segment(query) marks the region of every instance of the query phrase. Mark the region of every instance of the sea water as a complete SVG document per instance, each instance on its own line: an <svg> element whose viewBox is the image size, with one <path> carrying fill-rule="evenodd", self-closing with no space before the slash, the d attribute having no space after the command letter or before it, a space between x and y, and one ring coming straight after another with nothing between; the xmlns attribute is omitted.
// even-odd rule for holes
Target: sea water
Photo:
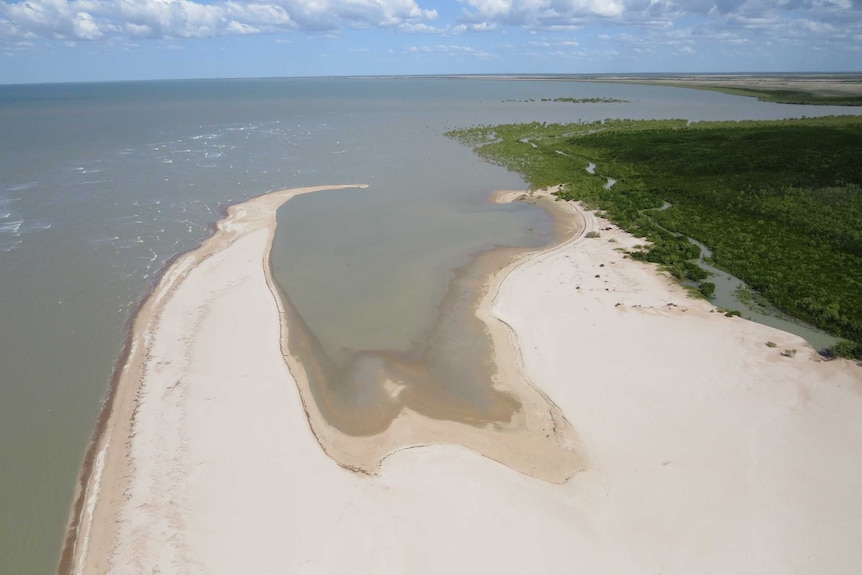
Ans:
<svg viewBox="0 0 862 575"><path fill-rule="evenodd" d="M486 163L442 134L448 129L479 124L528 121L566 122L616 118L761 119L854 112L848 109L784 106L715 93L662 87L552 81L422 78L320 78L308 79L212 80L90 84L0 86L0 555L5 573L49 573L55 568L79 466L135 308L152 287L169 259L200 244L227 205L273 190L306 185L364 183L370 188L300 196L283 207L273 255L276 276L317 338L334 357L352 350L407 350L429 330L454 272L474 255L497 246L537 246L549 241L551 222L544 212L526 205L492 206L486 198L493 189L524 187L518 176ZM626 99L628 104L579 104L537 101L557 97Z"/></svg>

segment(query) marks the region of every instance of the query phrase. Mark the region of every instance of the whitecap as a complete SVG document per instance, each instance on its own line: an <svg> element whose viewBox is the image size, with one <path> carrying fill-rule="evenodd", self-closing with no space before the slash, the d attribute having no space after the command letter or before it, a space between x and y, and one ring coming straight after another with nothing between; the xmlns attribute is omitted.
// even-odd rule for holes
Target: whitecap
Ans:
<svg viewBox="0 0 862 575"><path fill-rule="evenodd" d="M116 235L109 237L102 237L92 238L87 242L91 245L95 246L108 245L117 246L117 242L121 239Z"/></svg>
<svg viewBox="0 0 862 575"><path fill-rule="evenodd" d="M4 233L16 236L20 235L20 230L21 226L24 222L24 219L12 220L14 221L8 222L0 223L0 233Z"/></svg>
<svg viewBox="0 0 862 575"><path fill-rule="evenodd" d="M53 224L42 221L37 220L32 222L28 221L23 227L24 229L21 231L26 233L33 232L43 231L51 228Z"/></svg>
<svg viewBox="0 0 862 575"><path fill-rule="evenodd" d="M37 182L27 182L27 183L15 185L5 188L4 192L5 191L10 192L14 192L28 190L36 187L40 184Z"/></svg>

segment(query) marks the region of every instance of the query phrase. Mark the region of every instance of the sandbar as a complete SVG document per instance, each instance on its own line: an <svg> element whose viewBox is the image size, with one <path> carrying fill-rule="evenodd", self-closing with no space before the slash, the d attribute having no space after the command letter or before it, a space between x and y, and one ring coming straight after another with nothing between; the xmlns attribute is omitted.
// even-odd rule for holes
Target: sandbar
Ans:
<svg viewBox="0 0 862 575"><path fill-rule="evenodd" d="M266 270L276 207L294 195L331 187L280 191L231 208L212 240L174 262L137 315L128 352L91 458L61 570L72 573L609 573L858 573L862 568L859 523L862 507L862 368L846 360L823 361L800 337L719 313L706 301L694 300L652 265L631 261L621 251L641 241L578 205L566 202L576 232L559 246L526 255L495 274L477 311L488 325L500 369L496 383L521 395L521 422L464 432L467 426L401 414L388 429L389 440L341 438L321 421L303 389L302 366L285 353L283 309ZM529 199L549 192L498 194L498 200Z"/></svg>

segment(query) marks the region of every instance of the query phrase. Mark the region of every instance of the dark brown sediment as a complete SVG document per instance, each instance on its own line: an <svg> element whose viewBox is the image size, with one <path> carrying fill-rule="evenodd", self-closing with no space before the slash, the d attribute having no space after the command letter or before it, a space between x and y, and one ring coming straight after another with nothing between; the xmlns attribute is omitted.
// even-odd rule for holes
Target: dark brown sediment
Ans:
<svg viewBox="0 0 862 575"><path fill-rule="evenodd" d="M109 417L113 406L120 373L129 356L132 338L131 327L126 327L127 334L122 351L114 367L107 393L98 415L95 428L86 450L76 484L72 507L70 513L61 550L57 571L61 575L67 575L72 573L73 564L87 488L101 441L106 430ZM136 305L131 317L136 316L144 300Z"/></svg>

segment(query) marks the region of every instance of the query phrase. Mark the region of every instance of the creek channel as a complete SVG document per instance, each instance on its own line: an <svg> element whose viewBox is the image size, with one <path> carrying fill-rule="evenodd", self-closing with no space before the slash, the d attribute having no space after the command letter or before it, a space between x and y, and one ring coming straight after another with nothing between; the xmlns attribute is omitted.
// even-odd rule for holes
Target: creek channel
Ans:
<svg viewBox="0 0 862 575"><path fill-rule="evenodd" d="M840 339L825 332L787 315L763 299L740 279L716 267L709 262L713 256L712 252L705 244L687 236L688 241L697 246L701 253L696 263L710 274L708 280L715 285L715 290L709 301L721 309L739 311L743 318L797 335L803 338L817 350L823 350L837 343ZM672 234L676 233L662 226L647 214L651 211L661 212L668 209L673 205L665 201L661 207L641 211L641 213L660 229ZM608 177L604 189L611 189L616 182L614 178ZM596 165L592 162L584 169L591 174L595 174ZM748 298L745 294L752 294Z"/></svg>
<svg viewBox="0 0 862 575"><path fill-rule="evenodd" d="M714 254L706 245L688 236L688 241L697 246L701 253L696 263L710 274L708 281L715 285L715 290L709 301L721 309L738 310L743 318L798 335L806 340L817 350L822 350L836 344L840 339L825 332L787 315L761 298L740 279L709 263ZM645 212L654 211L665 211L673 205L665 201L661 207L641 212L656 226L669 233L676 233L663 227ZM753 294L747 298L745 294Z"/></svg>

